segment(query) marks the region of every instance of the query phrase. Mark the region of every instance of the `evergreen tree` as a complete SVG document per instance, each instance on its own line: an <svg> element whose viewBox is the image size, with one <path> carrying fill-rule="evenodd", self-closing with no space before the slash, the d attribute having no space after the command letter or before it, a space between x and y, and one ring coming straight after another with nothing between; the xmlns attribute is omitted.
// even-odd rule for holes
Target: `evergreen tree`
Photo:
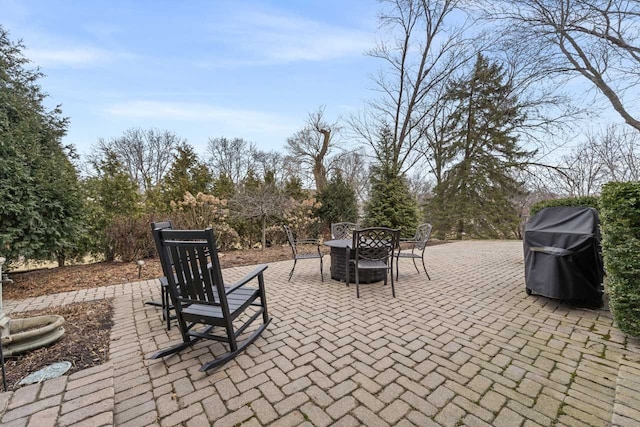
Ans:
<svg viewBox="0 0 640 427"><path fill-rule="evenodd" d="M141 196L138 192L138 185L131 178L119 161L115 153L107 152L98 164L92 165L99 175L86 180L85 187L88 203L88 216L91 227L90 239L88 245L94 253L103 253L107 261L113 261L115 254L107 241L106 231L118 216L134 216L140 213Z"/></svg>
<svg viewBox="0 0 640 427"><path fill-rule="evenodd" d="M304 200L309 197L309 192L304 190L302 187L302 182L300 178L296 177L290 177L285 183L284 194L290 197L299 202Z"/></svg>
<svg viewBox="0 0 640 427"><path fill-rule="evenodd" d="M200 192L207 194L211 190L212 178L211 174L205 163L200 161L192 146L185 143L178 147L173 163L164 179L164 185L162 186L163 200L168 208L170 201L177 201L182 200L187 191L194 195Z"/></svg>
<svg viewBox="0 0 640 427"><path fill-rule="evenodd" d="M318 200L321 204L317 213L322 222L325 226L329 226L333 223L338 222L357 222L358 215L357 202L355 191L343 180L341 173L337 172L331 179L323 191L318 194Z"/></svg>
<svg viewBox="0 0 640 427"><path fill-rule="evenodd" d="M214 180L213 185L213 190L212 194L218 198L223 199L230 200L235 194L235 186L232 179L226 174L222 173L218 178Z"/></svg>
<svg viewBox="0 0 640 427"><path fill-rule="evenodd" d="M393 150L393 136L389 127L385 126L380 131L380 137L376 148L378 163L371 168L370 179L370 196L365 208L365 214L364 225L369 226L382 226L400 229L403 236L413 236L418 222L418 209L415 199L411 196L408 183L405 176L401 174L394 159Z"/></svg>
<svg viewBox="0 0 640 427"><path fill-rule="evenodd" d="M471 75L454 82L449 88L446 97L455 107L447 130L452 152L451 163L440 185L436 186L431 206L437 208L434 217L440 221L435 228L448 234L453 232L457 239L466 235L489 238L507 237L517 226L519 218L512 200L522 191L522 186L513 176L512 172L521 165L533 153L525 151L519 147L515 129L524 119L516 98L512 94L512 84L505 77L502 67L479 54Z"/></svg>
<svg viewBox="0 0 640 427"><path fill-rule="evenodd" d="M0 255L5 257L11 262L22 256L28 259L57 259L62 265L67 255L79 255L76 250L76 242L84 231L83 206L76 168L72 163L73 151L70 147L64 147L60 142L67 129L67 119L62 117L60 109L47 110L43 105L47 96L36 82L43 76L39 70L28 67L29 60L23 56L24 46L20 43L13 43L9 38L8 32L0 25Z"/></svg>

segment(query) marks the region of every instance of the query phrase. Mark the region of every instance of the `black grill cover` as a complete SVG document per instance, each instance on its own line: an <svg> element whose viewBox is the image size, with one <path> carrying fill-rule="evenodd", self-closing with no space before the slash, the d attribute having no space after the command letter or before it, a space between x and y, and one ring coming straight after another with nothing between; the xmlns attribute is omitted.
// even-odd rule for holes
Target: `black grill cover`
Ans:
<svg viewBox="0 0 640 427"><path fill-rule="evenodd" d="M525 226L524 245L525 269L525 280L527 292L558 299L596 302L601 301L604 271L600 248L599 218L596 209L583 207L553 207L543 209L531 218Z"/></svg>

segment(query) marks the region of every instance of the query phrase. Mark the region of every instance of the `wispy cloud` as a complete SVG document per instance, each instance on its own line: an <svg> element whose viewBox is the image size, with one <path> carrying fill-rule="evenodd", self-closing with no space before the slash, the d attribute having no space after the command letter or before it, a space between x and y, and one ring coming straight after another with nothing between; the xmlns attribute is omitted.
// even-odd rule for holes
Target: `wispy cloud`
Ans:
<svg viewBox="0 0 640 427"><path fill-rule="evenodd" d="M373 32L369 29L364 30L349 28L297 16L271 11L252 11L244 9L242 15L228 20L215 27L211 36L218 42L229 47L233 47L237 56L235 60L225 58L224 62L214 61L208 64L221 66L236 63L287 63L299 61L320 61L336 59L361 54L374 45Z"/></svg>
<svg viewBox="0 0 640 427"><path fill-rule="evenodd" d="M89 67L96 66L126 57L130 57L131 55L93 47L70 47L66 48L30 48L26 50L26 54L32 62L40 66L53 68L54 67Z"/></svg>
<svg viewBox="0 0 640 427"><path fill-rule="evenodd" d="M267 132L271 133L290 132L296 128L286 117L275 114L261 111L241 109L232 109L209 104L198 103L133 100L112 105L104 109L106 114L117 117L125 117L129 119L140 119L164 121L187 121L200 122L204 121L224 123L225 127L233 127L252 132Z"/></svg>

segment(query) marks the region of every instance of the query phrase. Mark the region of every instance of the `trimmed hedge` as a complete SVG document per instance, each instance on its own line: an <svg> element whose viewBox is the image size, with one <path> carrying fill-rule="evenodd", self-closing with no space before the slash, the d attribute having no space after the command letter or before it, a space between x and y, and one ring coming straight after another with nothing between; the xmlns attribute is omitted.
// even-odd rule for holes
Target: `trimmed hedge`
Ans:
<svg viewBox="0 0 640 427"><path fill-rule="evenodd" d="M612 182L603 186L600 202L601 210L603 239L602 243L605 266L607 273L606 287L609 295L610 307L615 320L620 330L636 337L640 336L640 182L630 182L624 183Z"/></svg>
<svg viewBox="0 0 640 427"><path fill-rule="evenodd" d="M592 207L599 211L599 198L594 196L584 196L582 197L575 197L555 199L549 199L540 201L533 204L530 209L530 216L534 215L541 210L548 207Z"/></svg>

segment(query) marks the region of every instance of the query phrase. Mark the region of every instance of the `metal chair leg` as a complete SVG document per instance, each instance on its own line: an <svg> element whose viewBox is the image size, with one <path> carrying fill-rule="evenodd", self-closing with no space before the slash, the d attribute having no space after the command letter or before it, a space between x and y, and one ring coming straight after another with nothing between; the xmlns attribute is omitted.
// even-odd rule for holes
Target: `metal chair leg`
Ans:
<svg viewBox="0 0 640 427"><path fill-rule="evenodd" d="M419 270L416 263L415 258L412 258L413 264L414 262L414 267L415 267L418 274L421 272Z"/></svg>
<svg viewBox="0 0 640 427"><path fill-rule="evenodd" d="M428 280L431 280L426 268L424 260L424 258L422 258L422 263L425 273L427 276Z"/></svg>
<svg viewBox="0 0 640 427"><path fill-rule="evenodd" d="M293 273L294 272L297 260L295 259L294 258L294 263L290 273L289 276L288 281L290 281L292 277Z"/></svg>
<svg viewBox="0 0 640 427"><path fill-rule="evenodd" d="M393 273L391 270L391 275L390 273L391 279L392 297L394 298L396 297L395 292L394 281L393 277ZM387 271L386 270L385 273L385 277L387 273Z"/></svg>

